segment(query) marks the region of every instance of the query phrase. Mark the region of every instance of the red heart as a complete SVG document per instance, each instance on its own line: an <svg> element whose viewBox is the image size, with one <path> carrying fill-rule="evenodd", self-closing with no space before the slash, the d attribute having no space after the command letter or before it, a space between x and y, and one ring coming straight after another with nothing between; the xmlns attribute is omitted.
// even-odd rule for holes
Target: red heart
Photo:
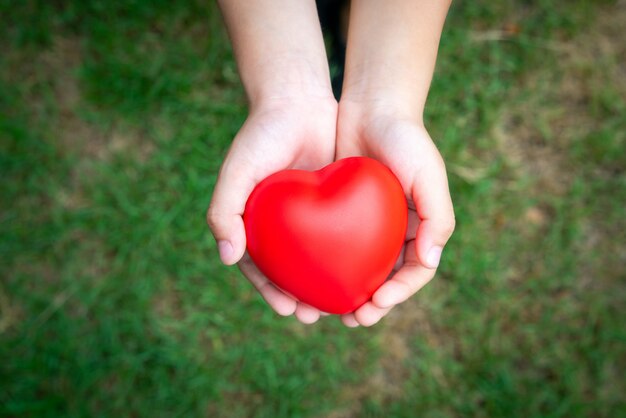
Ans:
<svg viewBox="0 0 626 418"><path fill-rule="evenodd" d="M247 201L244 216L248 252L258 268L276 285L299 300L328 313L341 314L352 312L368 300L389 275L402 248L407 226L407 205L401 184L389 169L375 160L363 157L352 157L337 161L317 171L284 170L270 176L257 185Z"/></svg>

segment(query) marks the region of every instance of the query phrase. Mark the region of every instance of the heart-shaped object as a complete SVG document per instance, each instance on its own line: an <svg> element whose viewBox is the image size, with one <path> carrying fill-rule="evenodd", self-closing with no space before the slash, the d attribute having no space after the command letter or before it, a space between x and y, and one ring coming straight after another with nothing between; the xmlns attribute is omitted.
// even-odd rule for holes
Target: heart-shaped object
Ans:
<svg viewBox="0 0 626 418"><path fill-rule="evenodd" d="M368 300L386 279L395 264L404 242L407 225L407 203L400 183L387 167L375 160L364 157L352 157L337 161L317 171L284 170L270 176L258 184L247 201L244 216L248 252L259 270L281 289L301 301L328 313L341 314L352 312Z"/></svg>

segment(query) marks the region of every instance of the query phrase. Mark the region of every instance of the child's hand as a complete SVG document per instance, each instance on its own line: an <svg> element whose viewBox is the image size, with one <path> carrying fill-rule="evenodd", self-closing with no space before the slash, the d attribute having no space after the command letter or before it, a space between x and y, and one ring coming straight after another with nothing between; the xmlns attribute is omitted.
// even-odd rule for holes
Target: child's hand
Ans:
<svg viewBox="0 0 626 418"><path fill-rule="evenodd" d="M422 116L435 64L439 39L450 1L431 0L425 1L390 0L351 3L345 78L339 109L337 137L337 158L355 155L364 155L377 159L390 168L400 180L405 192L409 209L409 226L404 250L390 279L378 289L370 301L351 314L342 317L347 326L371 325L377 322L395 305L405 300L427 283L434 275L443 247L453 231L455 222L443 160L424 127Z"/></svg>
<svg viewBox="0 0 626 418"><path fill-rule="evenodd" d="M340 105L337 145L337 158L359 155L371 157L380 161L391 169L400 181L407 197L409 219L405 245L389 280L378 289L371 300L352 313L343 316L343 321L347 326L374 325L395 306L409 298L433 278L444 246L454 230L455 222L444 163L426 130L419 122L396 117L400 112L391 112L387 114L368 114L352 109L350 105Z"/></svg>
<svg viewBox="0 0 626 418"><path fill-rule="evenodd" d="M335 150L338 158L354 155L366 155L377 159L390 167L403 185L411 210L405 251L392 278L375 293L372 300L353 313L342 317L347 326L373 325L396 304L406 299L433 277L442 249L454 227L454 219L443 162L423 126L421 117L434 67L440 34L450 0L415 2L404 0L393 0L382 2L354 2L351 6L345 81L338 119L337 104L332 97L323 40L313 1L290 2L231 0L219 2L231 37L241 76L251 107L250 116L235 139L221 170L208 214L208 222L217 240L221 259L227 264L239 263L241 269L275 310L282 315L295 314L301 322L314 323L321 314L318 310L298 302L273 286L245 255L246 239L242 216L247 199L256 184L272 173L287 168L317 169L333 161Z"/></svg>
<svg viewBox="0 0 626 418"><path fill-rule="evenodd" d="M337 103L332 94L329 73L321 30L314 1L277 2L273 0L226 0L219 1L233 46L240 74L250 106L249 117L235 138L221 169L207 216L208 223L217 241L222 261L226 264L239 263L240 268L274 310L281 315L295 315L303 323L314 323L320 316L319 310L298 302L275 287L263 276L245 253L246 239L242 216L248 197L256 185L266 177L282 169L295 168L314 170L331 163L334 157Z"/></svg>
<svg viewBox="0 0 626 418"><path fill-rule="evenodd" d="M242 217L248 197L256 185L266 177L282 169L293 168L312 170L318 169L332 162L334 157L337 104L333 98L308 97L300 99L275 99L262 102L251 110L249 117L235 138L222 166L207 215L207 221L217 241L221 260L227 265L238 263L241 270L276 312L285 316L293 314L303 323L314 323L320 316L320 311L297 301L276 288L256 267L246 252L246 236Z"/></svg>

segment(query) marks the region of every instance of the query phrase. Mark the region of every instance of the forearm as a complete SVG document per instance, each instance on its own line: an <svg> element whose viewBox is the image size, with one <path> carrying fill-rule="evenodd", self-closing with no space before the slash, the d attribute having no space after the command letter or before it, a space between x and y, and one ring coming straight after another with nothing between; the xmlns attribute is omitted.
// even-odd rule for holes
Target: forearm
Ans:
<svg viewBox="0 0 626 418"><path fill-rule="evenodd" d="M332 96L329 73L322 35L314 0L220 0L219 2L233 46L242 82L252 106L263 100L275 98L289 98L297 95L302 96L326 98Z"/></svg>
<svg viewBox="0 0 626 418"><path fill-rule="evenodd" d="M404 111L421 119L436 62L437 52L442 29L451 1L447 0L353 0L351 6L346 68L342 101L362 103L377 103L395 108L401 107Z"/></svg>

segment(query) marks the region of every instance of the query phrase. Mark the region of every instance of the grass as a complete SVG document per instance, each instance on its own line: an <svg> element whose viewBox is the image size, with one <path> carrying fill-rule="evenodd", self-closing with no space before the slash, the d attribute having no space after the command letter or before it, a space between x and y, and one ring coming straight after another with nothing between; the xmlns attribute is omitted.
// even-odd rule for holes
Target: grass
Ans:
<svg viewBox="0 0 626 418"><path fill-rule="evenodd" d="M337 417L366 416L623 417L626 332L623 327L625 244L626 168L626 91L621 70L626 45L618 34L625 7L609 2L458 2L448 18L428 107L427 124L447 162L459 226L448 247L437 279L373 329L347 330L331 317L310 328L274 315L235 269L221 266L203 218L221 160L247 113L233 58L215 5L198 2L24 2L17 5L0 0L0 33L6 50L0 57L0 261L0 415L10 417L84 416Z"/></svg>

